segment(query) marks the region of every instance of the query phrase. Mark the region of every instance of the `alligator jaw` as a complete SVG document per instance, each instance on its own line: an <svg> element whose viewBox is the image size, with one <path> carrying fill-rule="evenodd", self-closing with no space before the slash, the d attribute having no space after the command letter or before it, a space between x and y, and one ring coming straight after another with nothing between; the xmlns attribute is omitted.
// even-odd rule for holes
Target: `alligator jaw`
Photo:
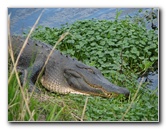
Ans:
<svg viewBox="0 0 166 129"><path fill-rule="evenodd" d="M121 87L114 85L109 82L109 84L104 84L101 86L96 85L88 84L89 86L94 88L97 89L101 90L102 92L103 93L99 95L101 96L110 98L115 97L116 97L120 94L122 94L127 98L128 98L130 93L128 89L126 88Z"/></svg>
<svg viewBox="0 0 166 129"><path fill-rule="evenodd" d="M83 93L84 94L88 94L92 95L105 97L109 98L119 96L117 95L122 94L128 97L130 92L129 91L128 89L121 87L115 85L110 82L106 79L100 74L87 77L91 74L89 74L83 75L83 72L79 72L73 69L69 69L64 71L64 76L65 77L68 84L69 84L70 88L77 92Z"/></svg>

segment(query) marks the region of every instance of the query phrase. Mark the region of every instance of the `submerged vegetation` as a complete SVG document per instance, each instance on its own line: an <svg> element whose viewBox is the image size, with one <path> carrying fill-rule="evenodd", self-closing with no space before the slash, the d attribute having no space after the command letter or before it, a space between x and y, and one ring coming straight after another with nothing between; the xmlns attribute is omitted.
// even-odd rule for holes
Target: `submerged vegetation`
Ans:
<svg viewBox="0 0 166 129"><path fill-rule="evenodd" d="M155 90L151 90L147 87L148 83L146 82L139 82L137 78L145 76L150 71L152 72L158 70L158 34L156 29L147 29L145 25L145 21L141 21L135 18L127 17L123 19L118 19L120 12L117 12L115 20L95 20L97 19L77 21L70 25L66 24L60 28L53 28L38 26L32 35L32 38L43 41L52 45L56 43L61 35L66 32L70 34L56 47L63 53L75 57L86 64L98 68L108 80L117 85L125 87L129 89L131 94L128 100L126 100L121 96L109 99L93 96L73 95L75 94L62 95L55 93L51 93L40 86L39 86L43 91L41 95L34 93L31 97L25 87L25 93L29 101L28 103L32 114L33 120L40 121L113 121L158 121L158 88ZM31 120L24 103L17 82L16 77L13 77L8 86L8 121L26 121Z"/></svg>

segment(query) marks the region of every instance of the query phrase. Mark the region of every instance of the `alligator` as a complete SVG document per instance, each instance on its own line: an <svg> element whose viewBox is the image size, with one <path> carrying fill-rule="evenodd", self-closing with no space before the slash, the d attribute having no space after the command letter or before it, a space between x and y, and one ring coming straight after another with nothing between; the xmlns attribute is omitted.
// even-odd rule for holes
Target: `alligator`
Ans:
<svg viewBox="0 0 166 129"><path fill-rule="evenodd" d="M119 96L117 95L122 94L128 97L130 93L128 89L123 87L117 86L113 84L105 78L104 77L100 71L94 67L85 65L80 61L67 55L62 54L59 50L54 50L49 59L43 71L40 79L39 80L40 82L48 91L63 94L71 93L76 94L91 95L105 97L109 98ZM23 73L23 77L25 76L24 71L27 71L28 75L27 79L29 83L29 89L36 87L35 84L38 76L47 58L53 47L50 45L40 41L29 39L28 38L28 42L20 57L18 62L17 67ZM15 58L17 58L19 52L22 47L25 40L25 37L12 35L10 38L11 38L12 48L14 55Z"/></svg>

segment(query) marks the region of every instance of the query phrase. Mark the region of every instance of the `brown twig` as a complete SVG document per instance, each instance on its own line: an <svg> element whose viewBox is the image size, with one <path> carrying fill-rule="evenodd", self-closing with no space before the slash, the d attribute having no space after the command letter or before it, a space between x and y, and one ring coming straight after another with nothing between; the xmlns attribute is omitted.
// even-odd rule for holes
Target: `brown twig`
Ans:
<svg viewBox="0 0 166 129"><path fill-rule="evenodd" d="M21 84L17 70L16 66L14 66L14 69L13 67L15 74L16 72L16 78L21 91L23 97L24 103L25 101L26 108L30 116L31 120L34 120L31 112L29 108L28 103L27 101L22 87ZM14 57L11 45L10 32L10 14L8 17L8 28L9 42L9 48L10 46L9 51L12 61L13 65L14 65Z"/></svg>
<svg viewBox="0 0 166 129"><path fill-rule="evenodd" d="M120 72L122 75L123 71L123 55L122 57L123 48L120 53L121 64L120 65Z"/></svg>
<svg viewBox="0 0 166 129"><path fill-rule="evenodd" d="M70 33L68 32L64 32L66 33L62 34L58 41L57 41L49 54L46 60L44 65L41 70L37 78L36 83L38 82L39 78L40 78L42 73L43 73L45 67L48 62L48 60L49 60L57 45ZM33 90L34 92L34 89Z"/></svg>
<svg viewBox="0 0 166 129"><path fill-rule="evenodd" d="M22 53L24 49L27 44L28 40L30 37L30 36L34 30L39 21L41 17L43 12L45 11L43 10L39 16L35 23L31 29L25 41L24 42L24 43L20 51L14 64L14 67L18 66L17 65L19 60ZM14 68L13 69L8 80L8 84L9 83L12 77L14 72ZM8 42L11 42L10 38L11 39L9 35L9 39L10 41ZM8 32L10 31L9 29Z"/></svg>
<svg viewBox="0 0 166 129"><path fill-rule="evenodd" d="M134 96L129 106L123 115L121 119L122 122L124 119L124 118L129 111L131 107L134 102L135 98L136 98L140 88L143 82L144 78L144 76L141 80L141 82L140 82L136 92L134 95Z"/></svg>
<svg viewBox="0 0 166 129"><path fill-rule="evenodd" d="M83 110L81 118L81 121L83 121L86 109L88 101L88 98L90 97L86 97L86 98Z"/></svg>
<svg viewBox="0 0 166 129"><path fill-rule="evenodd" d="M81 121L81 118L77 116L77 115L72 112L71 113L72 117L77 121Z"/></svg>
<svg viewBox="0 0 166 129"><path fill-rule="evenodd" d="M50 57L54 51L57 45L69 34L71 33L68 32L64 32L66 33L63 33L59 39L55 44L51 51L47 57L46 61L45 61L44 65L40 71L38 75L36 80L35 85L36 87L36 84L41 76L47 63L49 62L47 61L51 58ZM35 88L34 86L33 89L31 93L30 98L31 98L34 92Z"/></svg>
<svg viewBox="0 0 166 129"><path fill-rule="evenodd" d="M44 10L43 10L39 16L35 23L31 29L23 45L22 49L21 49L19 54L16 60L16 63L14 60L14 55L12 49L11 37L10 32L10 14L8 17L8 31L9 47L9 51L12 61L12 62L14 66L14 67L11 73L9 78L8 83L8 85L10 81L12 77L12 76L14 73L15 71L17 81L21 91L21 93L23 97L23 99L25 103L26 110L27 110L30 117L30 120L34 120L33 116L34 114L35 113L31 112L29 107L28 102L29 99L26 99L24 91L21 85L21 83L19 77L18 72L16 67L18 63L18 61L26 45L31 34L35 28L35 27L37 24Z"/></svg>

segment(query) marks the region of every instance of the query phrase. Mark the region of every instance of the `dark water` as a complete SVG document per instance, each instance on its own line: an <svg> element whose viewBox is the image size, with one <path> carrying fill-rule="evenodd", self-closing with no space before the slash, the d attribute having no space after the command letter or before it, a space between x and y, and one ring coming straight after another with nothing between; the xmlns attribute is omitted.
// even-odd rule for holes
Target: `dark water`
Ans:
<svg viewBox="0 0 166 129"><path fill-rule="evenodd" d="M155 90L158 86L158 73L156 72L152 73L149 73L148 78L149 79L148 82L149 80L151 84L148 85L149 88L153 90Z"/></svg>
<svg viewBox="0 0 166 129"><path fill-rule="evenodd" d="M145 79L142 81L148 83L147 87L152 90L156 90L158 87L158 71L154 72L149 72L149 74L143 78ZM141 78L139 78L138 81L139 82L143 79Z"/></svg>
<svg viewBox="0 0 166 129"><path fill-rule="evenodd" d="M42 25L50 27L61 27L61 25L67 23L71 24L76 21L79 20L96 18L94 19L104 19L111 20L115 19L116 11L118 9L114 8L46 8L39 22L40 25ZM9 8L8 11L9 15L11 12L11 32L14 33L21 34L23 30L25 30L31 28L35 22L39 15L43 9L44 8ZM139 9L140 8L119 8L118 11L122 10L122 12L120 16L121 18L127 16L125 15L129 15L132 16L137 14ZM145 9L143 10L147 10L149 9Z"/></svg>
<svg viewBox="0 0 166 129"><path fill-rule="evenodd" d="M67 23L71 24L78 20L93 19L91 18L98 19L102 19L111 20L115 19L117 8L46 8L38 24L39 25L47 26L56 28L56 27L60 28L61 26L62 25ZM8 10L8 14L11 14L11 33L14 34L21 34L25 31L31 28L40 14L43 9L44 8L9 8ZM118 8L119 11L122 10L122 12L119 18L123 18L128 15L130 16L141 15L145 12L152 9L148 8L141 9L143 10L142 13L138 13L138 12L140 8ZM156 89L158 86L158 74L156 73L152 74L151 72L148 76L148 79L152 81L150 85L149 86L150 89ZM146 25L150 27L148 24Z"/></svg>

